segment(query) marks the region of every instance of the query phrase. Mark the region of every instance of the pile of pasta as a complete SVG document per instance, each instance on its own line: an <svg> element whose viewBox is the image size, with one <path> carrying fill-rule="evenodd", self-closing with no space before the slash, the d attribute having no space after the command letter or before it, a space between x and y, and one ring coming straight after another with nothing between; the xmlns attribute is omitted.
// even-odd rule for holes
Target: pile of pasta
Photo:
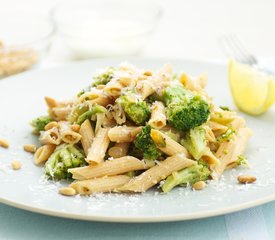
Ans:
<svg viewBox="0 0 275 240"><path fill-rule="evenodd" d="M82 195L88 195L100 192L144 192L161 182L163 184L167 178L179 171L197 165L198 161L179 140L185 135L185 131L179 131L169 124L167 117L166 104L160 100L151 96L159 95L169 86L179 84L189 91L202 97L210 105L210 113L206 122L201 125L205 132L206 149L198 160L205 163L211 173L208 179L218 179L226 169L238 166L238 158L244 153L247 142L251 135L251 130L246 127L245 120L234 112L216 106L205 90L207 76L203 74L196 77L188 77L185 73L175 76L170 65L165 65L160 69L155 71L139 69L126 63L112 69L111 74L107 75L108 69L96 74L96 76L104 76L104 80L97 84L93 84L68 101L60 101L50 97L45 97L48 108L50 120L39 133L39 139L42 145L35 153L35 164L45 163L60 146L67 144L77 147L85 157L85 166L68 168L68 172L74 180L69 186ZM149 118L144 122L138 124L128 117L117 98L129 91L133 92L138 101L146 101L150 109ZM138 157L132 153L134 141L145 126L150 126L152 141L162 156L157 159L147 159L142 156ZM84 119L74 118L74 113L83 106L89 109L101 108L92 113L84 115ZM234 129L231 133L230 139L220 141L230 129ZM162 144L157 143L158 138L162 139Z"/></svg>

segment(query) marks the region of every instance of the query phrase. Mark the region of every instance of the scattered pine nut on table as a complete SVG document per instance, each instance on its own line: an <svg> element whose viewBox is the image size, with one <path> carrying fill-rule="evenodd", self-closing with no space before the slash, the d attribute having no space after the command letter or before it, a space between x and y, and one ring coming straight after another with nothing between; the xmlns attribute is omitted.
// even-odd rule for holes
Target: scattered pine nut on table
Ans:
<svg viewBox="0 0 275 240"><path fill-rule="evenodd" d="M4 148L8 148L9 146L9 142L8 141L4 139L0 139L0 146Z"/></svg>
<svg viewBox="0 0 275 240"><path fill-rule="evenodd" d="M21 162L17 160L13 160L11 163L11 166L13 170L18 170L22 168L22 163Z"/></svg>
<svg viewBox="0 0 275 240"><path fill-rule="evenodd" d="M60 188L59 191L60 194L63 195L68 196L72 196L76 194L76 190L74 188L68 187L63 187L65 188Z"/></svg>
<svg viewBox="0 0 275 240"><path fill-rule="evenodd" d="M23 147L26 152L35 153L35 152L37 148L37 146L33 144L25 144Z"/></svg>

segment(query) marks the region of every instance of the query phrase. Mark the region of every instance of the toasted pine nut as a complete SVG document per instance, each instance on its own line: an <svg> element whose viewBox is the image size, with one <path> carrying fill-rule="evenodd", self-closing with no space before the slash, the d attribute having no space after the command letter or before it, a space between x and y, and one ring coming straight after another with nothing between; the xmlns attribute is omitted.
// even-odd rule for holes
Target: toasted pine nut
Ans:
<svg viewBox="0 0 275 240"><path fill-rule="evenodd" d="M67 196L72 196L76 194L76 190L74 188L68 187L63 187L65 188L60 188L59 191L60 194Z"/></svg>
<svg viewBox="0 0 275 240"><path fill-rule="evenodd" d="M23 147L26 152L34 153L36 150L37 146L33 144L25 144Z"/></svg>
<svg viewBox="0 0 275 240"><path fill-rule="evenodd" d="M76 124L72 124L74 125L71 125L71 129L76 132L79 132L80 128L80 125Z"/></svg>
<svg viewBox="0 0 275 240"><path fill-rule="evenodd" d="M153 75L152 71L148 70L144 72L143 75L148 76L152 76Z"/></svg>
<svg viewBox="0 0 275 240"><path fill-rule="evenodd" d="M13 170L17 170L21 169L22 165L20 161L15 160L11 162L11 166Z"/></svg>
<svg viewBox="0 0 275 240"><path fill-rule="evenodd" d="M206 185L204 181L199 181L195 183L192 185L192 188L196 190L200 190L204 189Z"/></svg>
<svg viewBox="0 0 275 240"><path fill-rule="evenodd" d="M58 123L55 121L51 121L53 122L49 122L44 128L45 131L46 129L46 131L55 127L58 127Z"/></svg>
<svg viewBox="0 0 275 240"><path fill-rule="evenodd" d="M8 148L9 146L9 144L7 140L1 139L0 140L0 146L4 148Z"/></svg>
<svg viewBox="0 0 275 240"><path fill-rule="evenodd" d="M248 175L241 175L237 177L239 178L238 179L239 183L246 184L252 183L256 181L256 177Z"/></svg>

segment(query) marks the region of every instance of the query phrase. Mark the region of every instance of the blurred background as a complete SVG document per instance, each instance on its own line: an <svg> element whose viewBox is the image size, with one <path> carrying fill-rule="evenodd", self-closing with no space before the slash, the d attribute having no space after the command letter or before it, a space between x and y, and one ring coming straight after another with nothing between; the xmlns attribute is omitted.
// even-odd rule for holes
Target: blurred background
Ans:
<svg viewBox="0 0 275 240"><path fill-rule="evenodd" d="M20 70L36 64L39 59L44 58L39 66L48 67L77 59L124 55L136 55L149 57L207 59L219 59L224 57L217 40L224 34L237 34L256 55L267 58L275 55L275 34L274 30L275 17L274 13L275 1L271 0L229 0L156 0L154 5L149 1L129 1L117 0L109 1L105 0L100 2L93 0L87 1L33 0L0 0L0 41L4 47L10 45L14 46L23 45L29 49L34 48L38 51L39 56L29 52L24 54L24 63L20 62ZM22 59L22 53L14 52L13 59L18 55ZM0 76L1 74L1 45L0 47ZM41 21L42 17L46 18L47 23ZM73 6L74 2L78 2L78 7ZM125 7L118 7L117 3ZM16 16L19 21L15 23ZM8 69L7 72L15 70Z"/></svg>

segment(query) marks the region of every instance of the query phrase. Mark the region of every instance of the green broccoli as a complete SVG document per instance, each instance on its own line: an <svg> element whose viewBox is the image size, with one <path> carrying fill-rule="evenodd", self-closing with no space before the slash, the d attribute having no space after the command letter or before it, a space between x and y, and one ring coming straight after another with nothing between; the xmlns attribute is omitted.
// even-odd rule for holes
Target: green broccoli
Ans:
<svg viewBox="0 0 275 240"><path fill-rule="evenodd" d="M117 101L122 107L128 118L138 125L143 125L149 120L151 112L149 105L144 101L143 101L137 97L137 95L133 93L128 92L123 95L117 99Z"/></svg>
<svg viewBox="0 0 275 240"><path fill-rule="evenodd" d="M51 117L47 116L42 116L40 117L39 117L31 121L31 125L34 129L34 133L39 133L40 131L44 131L45 126L49 123L53 121L53 119Z"/></svg>
<svg viewBox="0 0 275 240"><path fill-rule="evenodd" d="M69 122L74 123L76 123L80 125L87 119L89 119L94 115L97 113L103 113L107 111L103 106L96 104L95 103L92 107L87 105L79 104L81 105L77 105L70 114L68 118Z"/></svg>
<svg viewBox="0 0 275 240"><path fill-rule="evenodd" d="M44 170L46 175L50 178L56 180L66 179L70 179L72 177L71 173L68 172L68 169L78 167L86 166L85 157L81 150L76 147L76 146L65 144L63 144L56 148L56 150L55 150L47 161Z"/></svg>
<svg viewBox="0 0 275 240"><path fill-rule="evenodd" d="M94 81L91 86L94 87L98 86L99 85L106 85L114 76L115 68L111 67L108 67L104 72L97 75L93 77Z"/></svg>
<svg viewBox="0 0 275 240"><path fill-rule="evenodd" d="M198 181L203 181L208 179L210 175L210 171L207 166L203 163L199 163L197 164L189 167L177 172L175 172L167 178L165 182L162 186L162 191L166 193L170 191L176 186L182 184L187 185L185 184L189 184L191 185Z"/></svg>
<svg viewBox="0 0 275 240"><path fill-rule="evenodd" d="M206 122L210 113L210 108L209 104L198 95L196 95L189 91L184 89L183 87L178 85L174 85L166 88L163 93L163 98L165 103L167 107L166 113L169 125L170 124L178 130L187 131Z"/></svg>
<svg viewBox="0 0 275 240"><path fill-rule="evenodd" d="M227 106L220 106L221 109L225 111L231 111L229 107Z"/></svg>
<svg viewBox="0 0 275 240"><path fill-rule="evenodd" d="M199 160L203 154L206 148L206 132L204 128L200 126L192 129L188 132L186 134L184 139L182 139L181 143L191 154L196 160Z"/></svg>
<svg viewBox="0 0 275 240"><path fill-rule="evenodd" d="M239 155L237 161L236 162L238 166L241 166L248 167L249 165L247 158L247 157L243 155Z"/></svg>
<svg viewBox="0 0 275 240"><path fill-rule="evenodd" d="M77 97L79 97L85 93L91 90L92 87L97 87L99 85L106 85L114 76L115 68L111 67L109 67L101 73L94 76L93 77L93 81L91 85L81 90L77 95Z"/></svg>
<svg viewBox="0 0 275 240"><path fill-rule="evenodd" d="M148 124L147 126L143 127L141 132L137 135L135 140L134 141L134 146L143 153L143 158L149 160L154 160L158 159L161 155L161 153L158 149L150 136L151 128Z"/></svg>

